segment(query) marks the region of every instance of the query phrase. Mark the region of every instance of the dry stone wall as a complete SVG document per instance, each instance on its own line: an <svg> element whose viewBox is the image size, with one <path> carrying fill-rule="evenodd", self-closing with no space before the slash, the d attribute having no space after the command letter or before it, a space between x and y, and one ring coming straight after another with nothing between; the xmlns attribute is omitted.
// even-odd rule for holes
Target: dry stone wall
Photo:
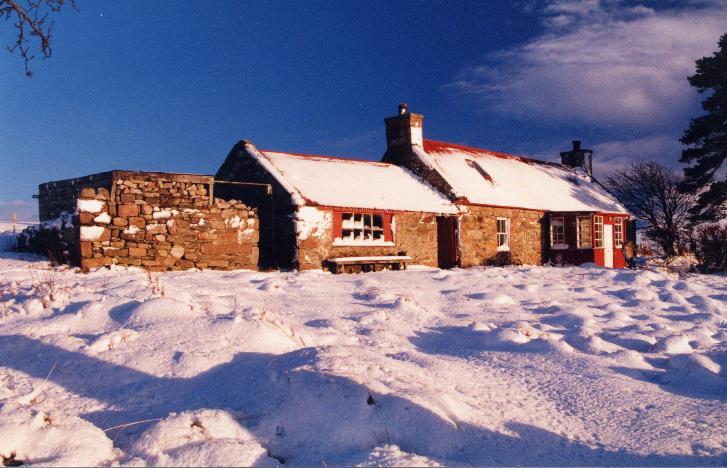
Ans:
<svg viewBox="0 0 727 468"><path fill-rule="evenodd" d="M483 207L479 206L464 206L460 224L460 237L461 267L468 267L486 265L523 264L534 265L542 265L545 259L547 233L545 212L540 211L511 208ZM510 219L510 251L498 251L497 244L497 217Z"/></svg>
<svg viewBox="0 0 727 468"><path fill-rule="evenodd" d="M225 269L257 269L258 255L259 224L256 210L238 201L214 198L211 189L212 178L208 176L146 173L119 173L115 176L111 190L87 188L82 190L78 199L79 250L80 264L84 270L110 264L141 266L152 271L198 268Z"/></svg>
<svg viewBox="0 0 727 468"><path fill-rule="evenodd" d="M112 171L76 178L49 182L39 185L39 192L38 196L39 204L39 220L42 222L56 219L64 214L73 214L76 210L76 201L80 194L81 190L88 187L96 189L105 188L108 192L111 188L113 176L113 171Z"/></svg>

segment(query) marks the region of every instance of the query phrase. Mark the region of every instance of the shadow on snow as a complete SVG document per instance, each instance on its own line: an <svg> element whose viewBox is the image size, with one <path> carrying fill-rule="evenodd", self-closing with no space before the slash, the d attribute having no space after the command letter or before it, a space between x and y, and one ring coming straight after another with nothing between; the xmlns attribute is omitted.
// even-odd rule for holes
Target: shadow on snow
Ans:
<svg viewBox="0 0 727 468"><path fill-rule="evenodd" d="M58 366L48 379L75 394L99 400L109 408L81 416L102 429L142 419L163 418L171 413L206 408L230 411L250 431L271 454L294 464L343 463L353 454L366 452L375 446L391 443L408 452L453 462L493 465L725 465L727 457L663 455L642 455L595 449L534 426L511 422L508 427L518 435L512 436L443 418L410 400L393 395L372 394L373 404L366 403L370 393L366 387L347 378L326 374L316 369L317 349L307 348L284 354L239 353L230 361L190 378L158 377L124 366L107 362L78 352L70 351L23 336L0 336L0 364L43 380L54 362ZM137 425L124 429L115 439L116 445L127 449L150 425ZM442 335L440 331L436 337L418 337L419 348L442 349ZM277 435L279 426L284 427L283 436ZM469 338L457 332L457 340Z"/></svg>

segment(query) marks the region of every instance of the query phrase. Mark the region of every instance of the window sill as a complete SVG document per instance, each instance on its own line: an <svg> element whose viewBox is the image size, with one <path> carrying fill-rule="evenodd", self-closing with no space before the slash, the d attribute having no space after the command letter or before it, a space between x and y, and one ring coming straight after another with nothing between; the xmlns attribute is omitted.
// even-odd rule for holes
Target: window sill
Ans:
<svg viewBox="0 0 727 468"><path fill-rule="evenodd" d="M510 251L510 247L508 246L499 246L498 248L497 246L497 251L500 252L508 252Z"/></svg>
<svg viewBox="0 0 727 468"><path fill-rule="evenodd" d="M566 250L570 248L571 247L567 244L554 244L550 246L551 250Z"/></svg>

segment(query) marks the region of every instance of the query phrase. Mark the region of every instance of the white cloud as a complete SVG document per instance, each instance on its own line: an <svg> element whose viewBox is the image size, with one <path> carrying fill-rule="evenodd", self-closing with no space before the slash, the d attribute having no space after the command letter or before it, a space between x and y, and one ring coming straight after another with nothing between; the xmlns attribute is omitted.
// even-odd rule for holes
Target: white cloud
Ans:
<svg viewBox="0 0 727 468"><path fill-rule="evenodd" d="M627 167L632 161L645 160L656 160L667 166L680 170L678 162L682 147L679 141L670 135L659 134L630 140L608 140L590 146L586 141L583 146L593 150L593 157L594 173L598 179L604 179L615 170ZM524 155L537 159L556 162L560 162L559 152L569 150L569 145L560 145L556 147L550 147L533 153Z"/></svg>
<svg viewBox="0 0 727 468"><path fill-rule="evenodd" d="M648 137L626 141L616 140L606 141L593 146L594 152L593 156L594 170L598 174L607 174L614 170L626 167L633 161L642 160L657 160L666 165L679 169L677 162L681 154L682 147L679 141L674 139L671 135L657 135Z"/></svg>
<svg viewBox="0 0 727 468"><path fill-rule="evenodd" d="M541 10L545 32L522 46L489 55L485 64L463 70L447 88L479 97L488 109L524 119L625 127L638 124L641 128L661 128L685 119L685 112L692 105L695 92L685 78L694 72L694 61L716 50L718 38L727 31L727 6L723 3L709 3L687 8L657 11L642 5L627 7L618 2L554 0Z"/></svg>

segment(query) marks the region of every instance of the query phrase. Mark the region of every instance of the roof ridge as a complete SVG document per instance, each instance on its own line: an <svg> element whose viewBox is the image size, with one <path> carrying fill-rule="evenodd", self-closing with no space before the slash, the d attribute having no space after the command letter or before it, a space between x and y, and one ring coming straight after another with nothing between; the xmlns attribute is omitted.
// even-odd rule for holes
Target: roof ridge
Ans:
<svg viewBox="0 0 727 468"><path fill-rule="evenodd" d="M378 161L368 160L357 158L353 158L338 156L322 155L303 153L283 151L263 149L259 150L264 154L271 153L283 154L296 157L307 158L316 158L329 159L353 163L362 163L383 166L394 166L394 164Z"/></svg>
<svg viewBox="0 0 727 468"><path fill-rule="evenodd" d="M455 149L471 153L483 153L505 159L513 159L530 164L540 164L561 167L567 167L559 163L531 158L513 154L501 152L459 144L429 139L424 139L424 147L425 151L436 151L436 149L443 149L448 148Z"/></svg>

